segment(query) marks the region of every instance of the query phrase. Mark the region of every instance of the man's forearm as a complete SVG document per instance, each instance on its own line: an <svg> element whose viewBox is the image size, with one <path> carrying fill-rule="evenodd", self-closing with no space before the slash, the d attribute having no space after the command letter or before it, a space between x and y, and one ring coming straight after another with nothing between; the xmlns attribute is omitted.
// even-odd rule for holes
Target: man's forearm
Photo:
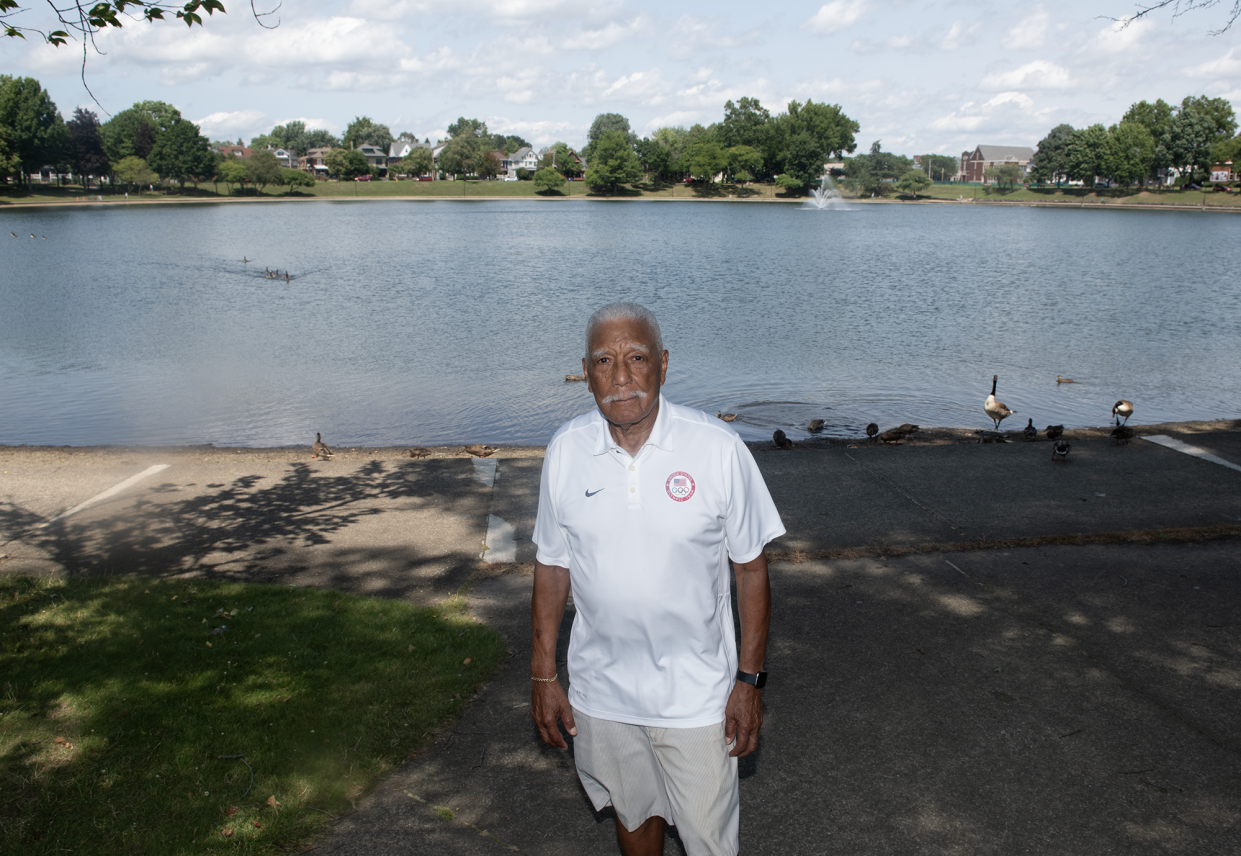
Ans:
<svg viewBox="0 0 1241 856"><path fill-rule="evenodd" d="M570 589L570 576L567 568L545 565L536 561L535 566L531 611L532 619L532 649L531 676L548 678L556 674L556 644Z"/></svg>
<svg viewBox="0 0 1241 856"><path fill-rule="evenodd" d="M741 648L739 654L739 666L742 671L753 673L763 670L771 613L771 599L766 555L765 551L749 563L734 563L741 630Z"/></svg>

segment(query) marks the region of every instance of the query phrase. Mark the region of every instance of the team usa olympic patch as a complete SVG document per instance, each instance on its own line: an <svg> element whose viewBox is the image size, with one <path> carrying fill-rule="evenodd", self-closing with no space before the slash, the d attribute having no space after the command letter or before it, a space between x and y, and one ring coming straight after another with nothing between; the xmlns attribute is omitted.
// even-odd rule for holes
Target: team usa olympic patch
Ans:
<svg viewBox="0 0 1241 856"><path fill-rule="evenodd" d="M670 498L678 502L684 502L691 498L695 491L695 483L692 477L687 473L679 471L671 474L666 481L666 491Z"/></svg>

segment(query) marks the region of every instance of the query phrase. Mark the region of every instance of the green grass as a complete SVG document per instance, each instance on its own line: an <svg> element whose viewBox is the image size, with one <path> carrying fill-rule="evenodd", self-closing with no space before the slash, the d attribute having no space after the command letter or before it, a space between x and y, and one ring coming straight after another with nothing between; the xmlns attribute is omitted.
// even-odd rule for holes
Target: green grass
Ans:
<svg viewBox="0 0 1241 856"><path fill-rule="evenodd" d="M974 185L948 184L936 184L918 196L955 200L959 197L984 201L1038 202L1063 204L1094 203L1143 204L1156 206L1169 204L1199 206L1205 203L1209 207L1241 207L1241 193L1207 192L1193 190L1163 189L1150 191L1137 188L1085 188L1075 187L1053 188L1020 188L1004 190Z"/></svg>
<svg viewBox="0 0 1241 856"><path fill-rule="evenodd" d="M297 848L425 742L426 731L454 716L507 656L501 636L468 617L460 600L435 609L326 591L225 582L116 577L49 581L0 576L0 854L159 854L265 853Z"/></svg>

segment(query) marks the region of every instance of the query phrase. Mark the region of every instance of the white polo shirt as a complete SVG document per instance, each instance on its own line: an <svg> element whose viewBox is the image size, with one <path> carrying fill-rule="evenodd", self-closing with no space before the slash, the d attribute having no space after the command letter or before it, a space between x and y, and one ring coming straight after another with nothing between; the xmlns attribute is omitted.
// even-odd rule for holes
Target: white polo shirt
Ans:
<svg viewBox="0 0 1241 856"><path fill-rule="evenodd" d="M699 411L669 403L661 396L659 413L648 441L633 458L614 441L598 409L567 422L551 439L544 463L534 538L539 563L569 568L576 612L569 646L570 702L576 708L597 718L642 725L691 728L722 722L738 663L731 606L728 558L740 564L755 559L768 542L786 532L751 453L730 426Z"/></svg>

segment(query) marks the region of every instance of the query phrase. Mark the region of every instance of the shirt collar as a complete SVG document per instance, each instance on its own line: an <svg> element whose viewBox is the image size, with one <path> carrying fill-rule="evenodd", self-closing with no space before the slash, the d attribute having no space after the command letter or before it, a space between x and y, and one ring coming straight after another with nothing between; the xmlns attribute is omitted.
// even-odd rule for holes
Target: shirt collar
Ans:
<svg viewBox="0 0 1241 856"><path fill-rule="evenodd" d="M663 451L673 451L671 443L672 421L669 404L661 393L659 399L659 410L652 431L645 444L653 446ZM608 423L600 411L596 410L599 419L600 431L592 453L597 456L619 447L610 432Z"/></svg>

